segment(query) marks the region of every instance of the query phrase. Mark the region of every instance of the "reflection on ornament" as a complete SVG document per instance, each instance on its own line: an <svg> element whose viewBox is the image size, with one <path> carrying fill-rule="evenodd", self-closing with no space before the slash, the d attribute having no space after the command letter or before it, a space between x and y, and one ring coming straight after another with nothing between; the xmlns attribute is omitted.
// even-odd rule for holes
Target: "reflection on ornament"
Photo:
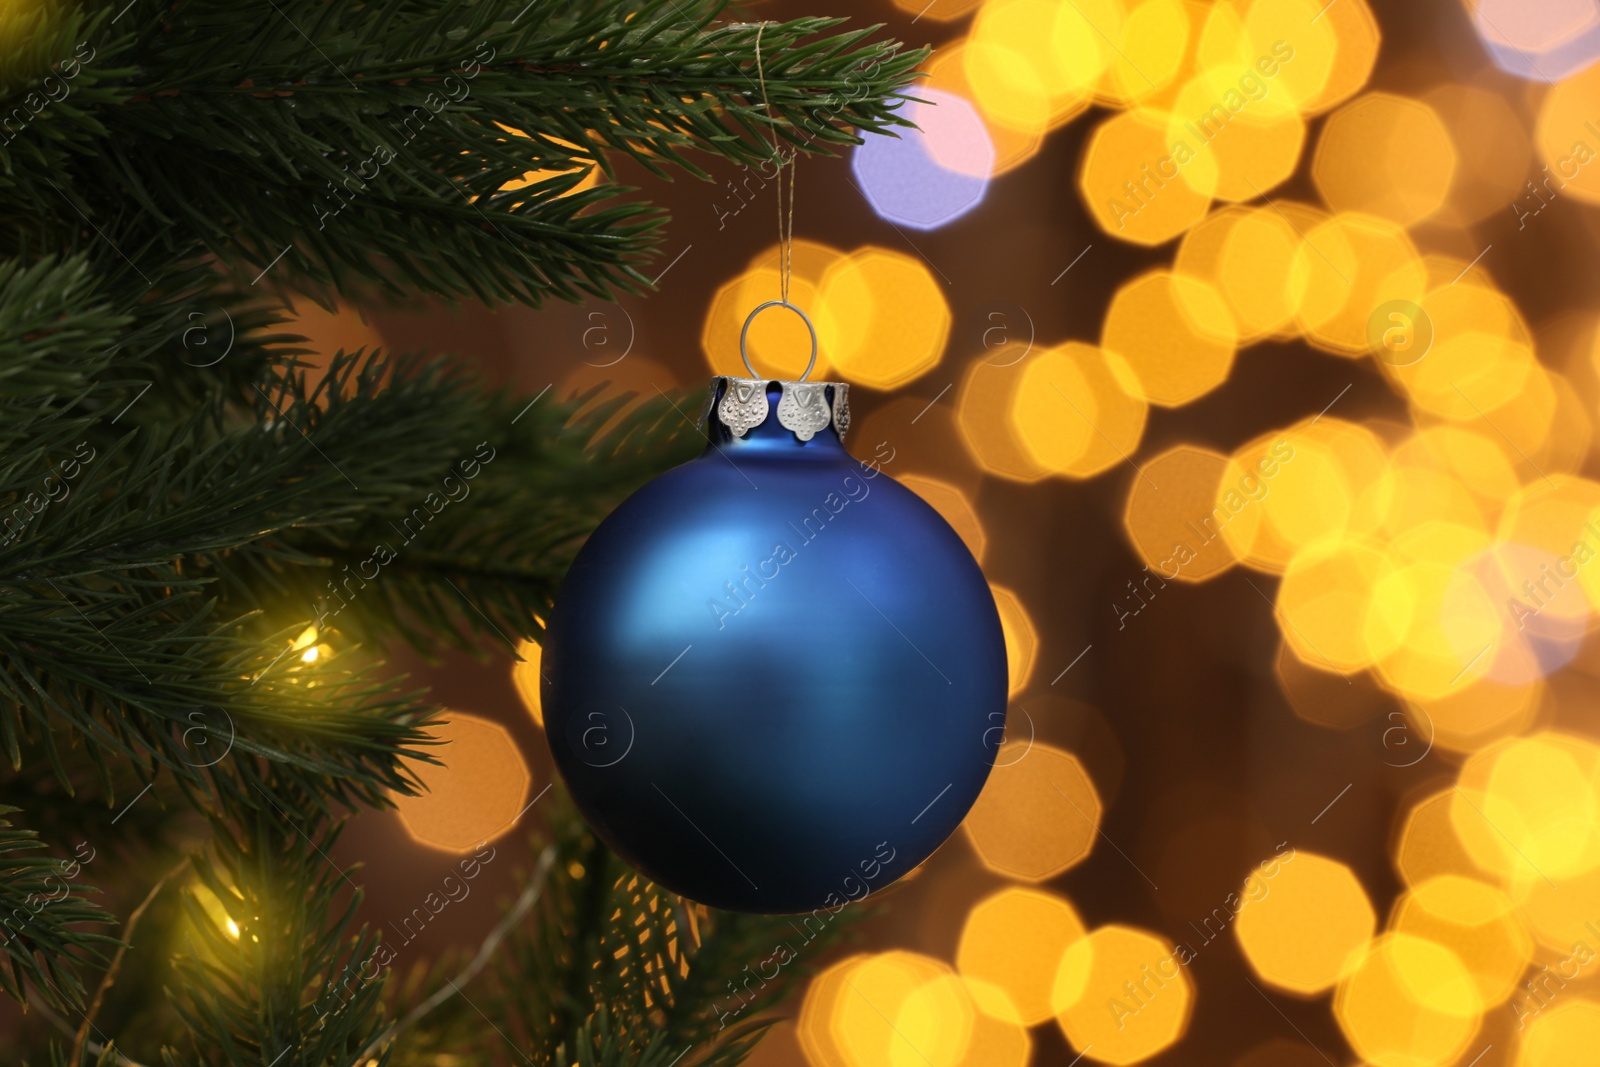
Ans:
<svg viewBox="0 0 1600 1067"><path fill-rule="evenodd" d="M842 907L888 885L923 861L959 824L989 775L1006 707L1006 651L997 609L985 579L960 538L930 506L881 471L896 455L890 442L875 443L869 463L852 459L840 441L847 415L843 385L718 378L706 409L710 446L701 457L661 476L621 505L590 537L560 589L544 646L542 692L545 730L558 766L580 808L607 843L656 882L701 902L742 911L795 912Z"/></svg>

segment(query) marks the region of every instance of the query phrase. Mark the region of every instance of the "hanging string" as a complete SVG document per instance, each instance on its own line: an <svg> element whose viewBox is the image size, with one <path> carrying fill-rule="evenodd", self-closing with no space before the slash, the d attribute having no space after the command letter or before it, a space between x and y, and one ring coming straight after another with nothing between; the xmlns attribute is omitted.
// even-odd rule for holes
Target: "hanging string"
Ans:
<svg viewBox="0 0 1600 1067"><path fill-rule="evenodd" d="M793 227L796 165L795 154L791 153L788 163L790 180L788 196L788 206L786 212L782 178L785 165L765 81L762 51L762 35L767 22L758 23L755 43L756 63L764 110L773 125L769 132L769 141L777 167L776 194L778 213L778 234L780 289L780 298L783 303L788 304L792 271Z"/></svg>

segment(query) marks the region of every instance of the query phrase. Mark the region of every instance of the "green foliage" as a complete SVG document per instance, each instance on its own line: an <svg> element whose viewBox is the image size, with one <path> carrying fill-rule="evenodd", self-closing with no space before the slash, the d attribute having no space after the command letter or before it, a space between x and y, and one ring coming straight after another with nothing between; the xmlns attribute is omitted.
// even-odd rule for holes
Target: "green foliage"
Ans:
<svg viewBox="0 0 1600 1067"><path fill-rule="evenodd" d="M538 636L560 577L588 530L629 491L703 447L688 396L514 396L487 388L446 356L314 351L292 330L291 299L353 303L422 296L531 304L642 289L665 216L617 180L617 158L658 177L704 176L711 161L770 165L773 141L817 153L902 124L894 107L924 55L826 18L757 25L727 21L724 0L285 0L267 3L22 0L0 12L0 785L0 838L0 909L20 922L4 928L0 987L31 1009L23 1036L0 1035L0 1058L60 1065L129 1062L94 1020L102 1010L167 1065L421 1063L426 1050L506 1054L462 996L405 1023L404 991L374 980L329 1014L326 990L382 943L353 919L360 892L325 856L349 812L413 790L437 707L382 664L387 643L495 651ZM784 982L744 994L736 1023L715 1007L733 977L773 953L779 921L710 914L648 886L563 815L549 870L479 979L482 1006L540 1063L605 1064L736 1063L756 1040ZM108 855L92 869L107 906L89 904L87 875L54 885L77 844ZM322 654L305 661L296 640L311 625ZM155 881L186 859L181 888Z"/></svg>
<svg viewBox="0 0 1600 1067"><path fill-rule="evenodd" d="M496 953L481 988L445 1000L395 1044L394 1067L427 1067L440 1052L466 1056L468 1063L525 1062L537 1065L596 1067L667 1067L674 1063L728 1067L741 1061L775 1020L769 1013L813 971L821 955L854 924L851 913L801 928L801 917L748 915L710 910L664 891L630 869L595 838L571 807L562 805L551 818L550 864L555 874L532 909L531 920L516 925ZM425 987L444 985L449 970L442 966L413 978L396 992L410 1000ZM481 1025L484 1017L496 1021L492 1030Z"/></svg>
<svg viewBox="0 0 1600 1067"><path fill-rule="evenodd" d="M168 1067L224 1061L300 1067L353 1063L381 1028L381 983L356 981L339 984L337 997L325 995L345 973L358 970L378 945L377 935L353 921L362 893L328 858L339 829L301 814L316 801L278 784L274 806L246 815L241 826L213 820L212 854L195 861L198 887L185 893L184 948L172 960L176 1011L191 1030L186 1046L164 1048L161 1061Z"/></svg>
<svg viewBox="0 0 1600 1067"><path fill-rule="evenodd" d="M582 193L569 192L589 168L613 174L607 153L625 155L664 176L668 167L703 176L691 152L752 164L770 156L769 135L812 152L857 140L855 132L905 125L890 105L924 54L866 39L871 29L829 35L843 20L810 18L772 25L761 32L767 108L755 68L755 27L718 23L725 0L441 4L408 0L341 3L304 0L245 6L227 0L188 0L176 19L162 6L135 4L112 24L99 15L74 30L90 39L92 55L67 85L73 92L5 146L19 249L95 243L81 216L119 221L114 242L134 270L156 284L164 261L195 241L246 280L283 254L301 281L348 289L354 282L377 283L398 296L420 292L537 304L548 295L572 298L646 286L641 267L664 218L645 201L618 199L628 190L609 182ZM76 44L64 29L53 38L59 61L75 56ZM531 169L552 175L519 190L500 188Z"/></svg>
<svg viewBox="0 0 1600 1067"><path fill-rule="evenodd" d="M0 817L0 953L0 989L25 1003L29 985L57 1008L82 1008L85 999L80 970L87 963L100 957L99 946L116 941L106 934L79 929L83 924L106 925L115 919L86 898L91 890L79 878L85 858L92 859L93 849L66 861L36 853L44 847L34 832L13 827L9 821ZM0 816L9 815L18 809L0 805Z"/></svg>

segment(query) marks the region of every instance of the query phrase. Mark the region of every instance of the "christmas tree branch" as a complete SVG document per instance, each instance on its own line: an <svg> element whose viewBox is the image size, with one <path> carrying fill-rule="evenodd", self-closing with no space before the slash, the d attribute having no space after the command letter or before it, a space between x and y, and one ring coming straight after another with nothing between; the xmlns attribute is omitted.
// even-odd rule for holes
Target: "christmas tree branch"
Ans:
<svg viewBox="0 0 1600 1067"><path fill-rule="evenodd" d="M30 854L45 847L35 832L16 827L4 817L18 809L0 805L0 964L0 989L26 1005L30 985L46 1003L62 1009L82 1010L85 990L77 971L100 956L101 945L117 943L115 937L74 928L84 924L99 925L114 923L114 917L86 899L93 889L76 882L85 858L81 853L71 861Z"/></svg>
<svg viewBox="0 0 1600 1067"><path fill-rule="evenodd" d="M550 883L529 918L512 929L493 961L492 975L471 1006L451 997L431 1014L428 1025L394 1047L397 1067L421 1067L446 1052L492 1062L508 1043L535 1064L588 1064L597 1067L667 1067L694 1051L688 1062L729 1067L741 1060L773 1020L768 1013L851 923L847 916L818 925L812 935L797 934L789 918L715 912L667 893L634 872L597 840L567 804L556 804L551 815L555 868L568 876ZM764 978L755 973L785 942L801 944L805 956L793 955ZM480 1024L484 1016L495 1023L487 1032Z"/></svg>
<svg viewBox="0 0 1600 1067"><path fill-rule="evenodd" d="M749 24L719 24L722 0L611 0L583 3L490 0L466 7L401 0L348 6L296 0L246 10L220 0L190 0L177 21L155 8L129 11L88 65L79 64L79 86L121 95L91 109L97 137L54 144L45 162L72 188L52 188L18 170L13 212L38 247L62 236L26 225L41 203L75 194L75 211L100 223L142 274L150 256L178 254L191 239L224 261L264 267L286 255L303 280L349 289L354 282L491 301L604 296L649 285L641 269L663 218L644 202L614 202L624 189L610 184L580 193L572 188L588 169L611 170L608 153L624 154L660 175L665 165L705 177L688 153L708 153L749 166L769 158L768 131L811 152L854 142L862 132L906 124L892 106L924 54L867 38L874 30L832 34L842 19L803 19L769 25L761 33L764 85L756 70L756 31ZM28 146L60 125L82 127L81 113L61 106L23 132ZM535 169L546 179L508 192L500 187ZM132 71L107 67L113 58L138 62Z"/></svg>
<svg viewBox="0 0 1600 1067"><path fill-rule="evenodd" d="M4 932L0 988L25 997L70 1037L71 1062L131 1063L97 1027L161 1048L162 1064L419 1065L435 1053L504 1055L466 999L430 994L392 1026L371 961L383 942L355 921L354 881L328 858L344 814L417 787L406 759L427 759L431 703L391 678L361 645L403 637L422 649L535 635L573 550L617 499L704 445L670 398L551 401L497 395L434 361L320 353L313 373L276 294L387 293L530 303L641 288L664 217L615 182L621 157L645 173L705 177L711 162L771 166L773 147L822 152L903 123L894 109L923 55L822 18L756 25L726 21L721 0L280 0L257 6L210 0L163 5L90 0L7 13L18 46L0 51L0 720L0 748L13 769L0 789L50 833L96 826L110 848L166 865L198 826L211 830L181 904L147 894L125 934L90 1004L80 974L114 939L71 877L62 896L34 833L0 825L0 915L28 921ZM568 814L558 817L554 857L464 971L496 1023L546 1063L667 1067L695 1048L694 1063L725 1067L745 1055L800 962L729 1003L725 981L769 959L788 922L709 913L638 879ZM372 573L373 548L397 529L403 543ZM165 1000L139 997L155 973L169 983ZM187 946L169 969L163 945Z"/></svg>
<svg viewBox="0 0 1600 1067"><path fill-rule="evenodd" d="M340 829L313 814L296 823L290 812L315 811L315 800L280 782L272 790L288 805L284 811L257 810L242 817L242 827L214 820L211 851L194 859L197 883L185 896L187 948L174 959L173 1003L190 1030L191 1056L165 1049L165 1064L258 1063L290 1067L364 1063L355 1056L382 1032L381 981L367 981L361 972L378 946L378 937L363 927L352 929L362 891L328 857ZM342 905L338 902L346 886L352 889ZM206 894L219 905L207 906Z"/></svg>
<svg viewBox="0 0 1600 1067"><path fill-rule="evenodd" d="M556 857L555 846L547 846L540 854L532 877L515 902L484 940L470 962L454 978L407 1012L356 1057L356 1062L363 1064L451 997L460 994L460 987L466 984L488 964L498 946L540 899Z"/></svg>
<svg viewBox="0 0 1600 1067"><path fill-rule="evenodd" d="M593 404L594 393L563 403L545 399L529 408L530 398L497 397L473 409L469 422L477 428L505 427L480 446L464 444L438 449L447 466L416 471L423 482L410 499L374 513L353 532L297 531L288 541L296 554L316 559L312 565L277 570L272 588L280 612L314 609L316 616L357 640L380 641L399 635L431 655L443 641L471 648L479 636L496 643L535 634L576 547L610 507L657 473L690 457L705 443L694 427L681 419L670 398L649 398L628 409L628 395Z"/></svg>
<svg viewBox="0 0 1600 1067"><path fill-rule="evenodd" d="M70 1061L75 1065L81 1062L85 1049L90 1046L89 1033L94 1027L94 1021L109 989L114 982L128 948L141 919L156 897L171 879L187 869L190 861L187 857L160 878L149 890L143 899L130 914L121 931L121 941L114 954L76 1033ZM98 1046L91 1050L97 1055L101 1050Z"/></svg>

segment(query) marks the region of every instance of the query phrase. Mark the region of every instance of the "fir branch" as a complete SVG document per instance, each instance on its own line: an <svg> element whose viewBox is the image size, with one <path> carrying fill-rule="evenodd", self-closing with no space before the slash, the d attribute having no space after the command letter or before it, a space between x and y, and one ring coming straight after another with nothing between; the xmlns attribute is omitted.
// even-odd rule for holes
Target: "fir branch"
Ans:
<svg viewBox="0 0 1600 1067"><path fill-rule="evenodd" d="M191 893L169 1009L193 1032L163 1062L318 1064L416 1058L428 1050L502 1052L455 997L392 1030L373 981L332 1012L321 999L380 944L354 922L348 875L325 862L340 810L415 788L404 759L428 759L425 730L435 709L347 642L403 637L420 647L535 634L572 552L608 508L639 483L702 446L673 397L540 403L497 395L433 362L338 353L326 375L308 375L269 286L327 296L329 288L535 302L639 288L664 218L616 184L612 161L624 156L650 173L703 176L707 159L770 165L774 137L790 150L823 151L904 123L894 108L922 55L824 19L726 24L721 0L507 0L281 0L259 7L207 0L164 6L93 0L43 8L0 68L0 746L16 772L3 789L58 826L68 798L94 782L108 801L138 785L126 848L171 846L158 816L180 799L211 818L212 844L195 875L241 928L237 940ZM769 956L788 922L709 913L643 882L567 815L559 822L556 872L530 923L510 925L486 995L496 1017L548 1063L604 1065L735 1064L767 1024L763 1016L804 963L741 998L733 1026L717 1004L728 978ZM77 927L109 920L70 889L8 938L0 985L48 1012L84 1001L77 971L113 938ZM349 607L319 621L336 652L304 663L291 645L332 577L407 518L426 527ZM39 846L32 834L0 825L0 906L26 905L50 860L16 854ZM469 501L436 499L470 455L482 467ZM130 1062L109 1043L82 1039L70 1061ZM144 1011L141 1038L170 1031L169 1013ZM596 169L612 180L583 193L575 185ZM532 169L547 175L516 190L503 187Z"/></svg>
<svg viewBox="0 0 1600 1067"><path fill-rule="evenodd" d="M212 912L195 889L186 894L186 948L173 959L174 982L167 992L190 1031L190 1053L163 1049L164 1065L258 1062L283 1067L322 1067L329 1063L348 1064L382 1032L381 981L338 987L340 977L370 958L378 943L377 935L353 924L361 890L343 894L350 877L326 859L339 833L339 824L328 825L314 814L315 799L278 782L273 789L289 804L289 813L258 810L242 817L242 827L214 819L212 851L194 860L198 885L221 904L222 916ZM326 994L337 987L349 995L331 1007Z"/></svg>
<svg viewBox="0 0 1600 1067"><path fill-rule="evenodd" d="M860 133L906 125L894 105L925 53L866 39L876 28L835 34L842 20L809 18L767 25L761 35L765 91L756 72L756 30L751 24L719 24L723 0L615 0L585 4L491 0L467 7L396 0L342 5L300 0L244 9L222 0L189 0L176 20L159 8L134 8L108 38L100 66L84 66L80 84L122 94L112 102L97 99L91 115L104 136L64 143L49 168L69 186L55 189L19 168L6 206L30 248L105 234L135 264L152 255L180 259L196 241L225 262L264 266L287 254L301 284L356 285L535 304L552 295L573 299L647 287L642 267L664 219L646 203L616 199L627 190L610 183L578 194L571 188L591 168L612 174L608 154L624 154L660 176L675 168L705 178L691 154L707 153L748 166L771 158L771 134L809 152L857 142ZM45 130L76 121L64 103L33 120ZM64 196L74 205L65 233L49 228ZM548 178L509 192L501 186L535 169ZM114 59L136 62L133 71L105 66Z"/></svg>
<svg viewBox="0 0 1600 1067"><path fill-rule="evenodd" d="M592 835L569 805L557 804L551 817L556 869L567 876L549 884L531 918L514 929L496 956L488 991L474 995L475 1008L447 1000L411 1038L396 1045L396 1067L421 1067L439 1053L474 1054L486 1063L502 1055L508 1040L531 1064L666 1067L673 1063L732 1067L748 1055L761 1033L775 1021L768 1013L811 971L818 955L848 928L852 920L844 916L801 936L788 918L715 912L664 891L631 870ZM752 975L762 962L772 960L779 944L796 942L807 941L772 978ZM478 1009L496 1025L485 1032Z"/></svg>
<svg viewBox="0 0 1600 1067"><path fill-rule="evenodd" d="M272 568L272 610L287 614L313 607L316 617L357 640L377 642L399 635L430 655L444 642L468 648L536 635L562 576L582 539L617 502L644 482L694 455L706 441L681 414L688 404L684 396L649 398L631 406L631 394L596 402L598 391L564 402L507 396L434 398L427 403L435 419L472 428L472 434L436 447L436 463L416 465L412 493L372 512L355 530L297 529L285 538L284 560L314 558L312 565L265 564ZM473 438L488 435L479 448Z"/></svg>
<svg viewBox="0 0 1600 1067"><path fill-rule="evenodd" d="M156 881L130 914L121 931L122 940L112 958L76 1033L71 1058L73 1064L79 1063L90 1043L89 1033L94 1027L94 1021L109 989L114 982L131 939L141 919L156 897L169 881L188 867L190 861L186 858Z"/></svg>
<svg viewBox="0 0 1600 1067"><path fill-rule="evenodd" d="M540 899L556 857L555 846L547 846L540 854L529 882L513 905L491 931L467 965L454 977L448 979L428 997L410 1009L356 1057L356 1062L364 1063L446 1001L449 997L460 994L461 988L485 968L500 944Z"/></svg>
<svg viewBox="0 0 1600 1067"><path fill-rule="evenodd" d="M0 261L0 384L6 408L37 408L41 403L85 392L91 378L105 369L122 330L131 322L130 316L114 313L107 305L86 259L81 256L62 261L49 257L25 268L15 261ZM9 436L22 437L10 418L3 430Z"/></svg>
<svg viewBox="0 0 1600 1067"><path fill-rule="evenodd" d="M92 889L76 881L82 866L77 860L58 860L48 856L28 855L45 847L35 832L15 827L4 817L18 810L0 805L0 951L5 955L0 971L0 988L21 1003L28 1004L29 986L49 1005L65 1010L82 1010L85 990L78 970L101 957L100 946L116 943L116 937L72 928L80 924L112 924L115 918L86 899Z"/></svg>

